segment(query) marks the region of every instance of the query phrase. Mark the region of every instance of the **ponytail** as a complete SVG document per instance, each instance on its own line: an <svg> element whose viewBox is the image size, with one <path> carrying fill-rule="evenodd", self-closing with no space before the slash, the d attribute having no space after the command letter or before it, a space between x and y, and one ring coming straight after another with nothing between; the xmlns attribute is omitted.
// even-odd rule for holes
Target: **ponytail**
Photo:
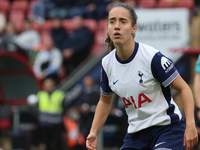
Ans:
<svg viewBox="0 0 200 150"><path fill-rule="evenodd" d="M105 39L105 43L108 43L108 51L110 52L114 49L115 49L114 43L113 42L110 38L108 32L107 34L107 38Z"/></svg>

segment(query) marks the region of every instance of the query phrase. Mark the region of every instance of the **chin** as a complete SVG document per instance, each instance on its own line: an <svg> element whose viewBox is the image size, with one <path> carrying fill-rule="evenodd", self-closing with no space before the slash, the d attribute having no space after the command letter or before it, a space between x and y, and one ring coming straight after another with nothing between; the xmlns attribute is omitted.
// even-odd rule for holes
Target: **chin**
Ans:
<svg viewBox="0 0 200 150"><path fill-rule="evenodd" d="M120 40L114 40L113 42L114 44L119 45L120 45L124 43Z"/></svg>

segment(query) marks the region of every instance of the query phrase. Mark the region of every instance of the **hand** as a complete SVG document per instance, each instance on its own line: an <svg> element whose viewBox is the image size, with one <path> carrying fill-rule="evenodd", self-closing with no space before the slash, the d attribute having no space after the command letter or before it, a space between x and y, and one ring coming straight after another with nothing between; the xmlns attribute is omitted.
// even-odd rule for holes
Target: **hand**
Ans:
<svg viewBox="0 0 200 150"><path fill-rule="evenodd" d="M94 133L90 133L86 139L87 139L86 142L86 146L88 150L98 150L96 149L97 143L97 135Z"/></svg>
<svg viewBox="0 0 200 150"><path fill-rule="evenodd" d="M198 141L198 137L196 128L194 124L190 124L192 125L187 125L186 128L184 138L184 146L186 146L187 150L192 150L192 147L196 146Z"/></svg>

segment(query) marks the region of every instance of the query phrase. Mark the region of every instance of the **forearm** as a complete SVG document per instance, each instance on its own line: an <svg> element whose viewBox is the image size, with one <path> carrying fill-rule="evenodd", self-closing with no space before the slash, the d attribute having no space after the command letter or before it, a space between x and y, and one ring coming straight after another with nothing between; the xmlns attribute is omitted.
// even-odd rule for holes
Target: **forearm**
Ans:
<svg viewBox="0 0 200 150"><path fill-rule="evenodd" d="M193 124L195 123L194 118L194 101L191 89L190 90L189 86L188 86L182 90L181 93L182 101L184 109L186 120L186 125Z"/></svg>
<svg viewBox="0 0 200 150"><path fill-rule="evenodd" d="M189 124L187 125L192 124L194 124L194 101L192 92L190 88L186 82L182 79L180 75L171 83L171 87L175 89L179 92L180 92L181 96L181 98L185 114L186 120L186 125Z"/></svg>
<svg viewBox="0 0 200 150"><path fill-rule="evenodd" d="M104 124L110 112L111 106L112 101L107 102L102 100L101 101L101 97L100 100L96 108L95 114L92 125L90 132L91 133L95 133L97 135Z"/></svg>

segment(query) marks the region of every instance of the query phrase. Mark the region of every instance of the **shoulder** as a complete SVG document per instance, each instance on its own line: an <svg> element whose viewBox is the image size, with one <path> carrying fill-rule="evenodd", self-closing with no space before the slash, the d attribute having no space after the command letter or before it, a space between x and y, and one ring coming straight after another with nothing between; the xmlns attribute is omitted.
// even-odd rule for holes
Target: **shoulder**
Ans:
<svg viewBox="0 0 200 150"><path fill-rule="evenodd" d="M140 51L144 51L147 55L152 55L150 56L154 55L158 52L160 51L151 46L146 44L140 43L139 42L139 47Z"/></svg>
<svg viewBox="0 0 200 150"><path fill-rule="evenodd" d="M161 52L160 51L151 46L141 43L139 43L138 53L140 54L136 54L140 56L139 57L142 62L146 62L151 63L154 58L157 54L157 53Z"/></svg>
<svg viewBox="0 0 200 150"><path fill-rule="evenodd" d="M107 54L107 55L103 57L102 61L102 65L106 65L110 62L108 61L111 61L115 55L116 49L113 50Z"/></svg>

